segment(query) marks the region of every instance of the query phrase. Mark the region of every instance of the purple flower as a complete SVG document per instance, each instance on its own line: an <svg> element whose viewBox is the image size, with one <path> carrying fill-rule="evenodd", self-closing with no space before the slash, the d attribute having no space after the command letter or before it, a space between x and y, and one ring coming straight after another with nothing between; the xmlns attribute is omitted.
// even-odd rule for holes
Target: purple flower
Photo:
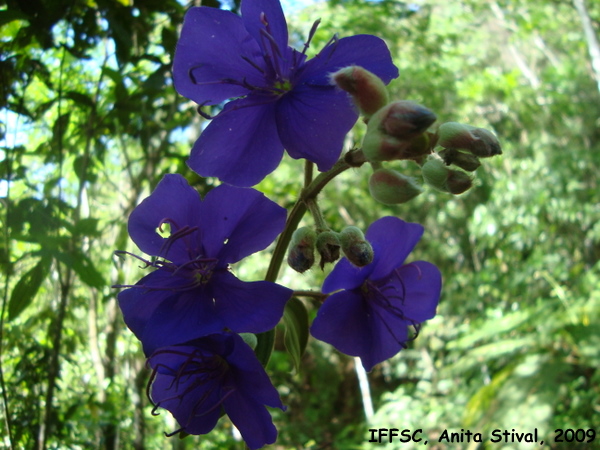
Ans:
<svg viewBox="0 0 600 450"><path fill-rule="evenodd" d="M268 376L250 347L237 334L223 333L208 336L179 345L159 348L148 358L148 364L152 370L150 397L156 408L160 407L169 410L177 420L181 428L175 432L184 431L190 434L206 434L214 428L220 416L222 407L251 449L256 449L276 441L277 433L270 415L264 405L284 409L277 391L271 383Z"/></svg>
<svg viewBox="0 0 600 450"><path fill-rule="evenodd" d="M421 322L434 317L441 292L441 274L435 265L424 261L417 261L402 265L422 235L424 229L420 224L408 223L394 217L384 217L373 223L366 232L366 239L373 245L374 257L372 263L361 268L355 267L345 257L340 261L326 279L323 286L323 293L329 293L343 289L327 298L319 310L311 328L311 334L316 338L332 345L345 354L360 357L366 370L398 353L409 339L409 326L413 326L418 331Z"/></svg>
<svg viewBox="0 0 600 450"><path fill-rule="evenodd" d="M202 201L196 191L190 187L182 176L171 174L165 176L151 195L135 208L129 219L128 227L131 238L144 253L157 257L152 261L140 260L157 269L143 278L135 285L119 293L118 298L126 324L142 342L147 355L159 347L181 343L226 329L236 332L260 333L272 329L282 317L284 305L291 295L291 290L269 281L242 282L229 271L228 265L267 247L283 229L286 218L286 211L256 190L222 185L211 190ZM167 224L170 228L170 237L162 237L157 230L166 231Z"/></svg>
<svg viewBox="0 0 600 450"><path fill-rule="evenodd" d="M330 83L329 74L349 65L361 66L381 77L386 84L399 75L385 43L375 36L361 35L333 40L315 57L308 61L305 52L309 44L300 52L288 46L287 24L278 0L242 0L241 17L230 12L207 7L191 8L186 14L180 39L176 48L173 71L175 86L179 93L202 105L214 105L234 97L208 126L194 145L188 165L201 176L215 176L228 183L240 186L251 186L259 182L277 167L285 149L294 158L305 158L316 163L321 171L329 170L339 157L345 136L357 119L357 114L347 94ZM309 42L316 29L316 22L309 36Z"/></svg>

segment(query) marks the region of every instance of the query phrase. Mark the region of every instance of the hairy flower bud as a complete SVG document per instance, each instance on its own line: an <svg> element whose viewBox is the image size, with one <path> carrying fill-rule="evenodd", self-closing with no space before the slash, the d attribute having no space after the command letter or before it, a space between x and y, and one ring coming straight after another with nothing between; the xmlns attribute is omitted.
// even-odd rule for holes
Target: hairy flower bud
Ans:
<svg viewBox="0 0 600 450"><path fill-rule="evenodd" d="M382 203L390 205L395 204L404 203L412 199L424 191L422 187L418 185L414 179L391 169L377 169L371 176L369 180L369 189L372 197Z"/></svg>
<svg viewBox="0 0 600 450"><path fill-rule="evenodd" d="M340 243L338 234L332 231L324 231L317 236L316 243L317 252L319 253L321 257L319 264L322 270L327 262L328 263L335 262L340 256Z"/></svg>
<svg viewBox="0 0 600 450"><path fill-rule="evenodd" d="M342 250L347 259L353 264L359 267L364 266L372 262L374 254L371 244L367 241L365 239L364 233L358 228L354 226L348 226L339 233L339 238Z"/></svg>
<svg viewBox="0 0 600 450"><path fill-rule="evenodd" d="M441 125L438 130L439 139L437 144L448 149L466 150L476 156L481 157L490 157L496 155L502 154L501 146L497 138L489 131L483 128L478 128L470 125L462 124L455 122L448 122Z"/></svg>
<svg viewBox="0 0 600 450"><path fill-rule="evenodd" d="M363 141L363 152L369 162L378 162L395 160L418 159L425 155L431 153L431 148L434 143L426 129L435 121L436 117L431 111L422 106L410 101L397 101L387 105L374 114L368 124L368 128Z"/></svg>
<svg viewBox="0 0 600 450"><path fill-rule="evenodd" d="M472 179L470 175L465 172L457 170L449 170L446 185L449 193L456 195L461 194L465 192L472 187Z"/></svg>
<svg viewBox="0 0 600 450"><path fill-rule="evenodd" d="M381 108L387 104L389 100L388 92L384 83L378 76L360 66L348 66L337 71L330 75L332 82L351 95L354 102L367 121L374 114Z"/></svg>
<svg viewBox="0 0 600 450"><path fill-rule="evenodd" d="M434 157L429 157L421 168L424 181L430 186L440 191L447 192L446 185L445 187L448 170L443 161Z"/></svg>
<svg viewBox="0 0 600 450"><path fill-rule="evenodd" d="M411 139L425 132L429 126L433 124L437 117L432 111L425 107L412 101L403 100L390 103L377 113L381 121L381 128L385 133L398 139L404 140Z"/></svg>
<svg viewBox="0 0 600 450"><path fill-rule="evenodd" d="M410 142L398 140L398 139L383 133L376 127L372 127L369 125L362 144L362 149L366 159L371 162L376 162L389 161L401 159L409 145ZM372 119L370 123L374 123Z"/></svg>
<svg viewBox="0 0 600 450"><path fill-rule="evenodd" d="M472 179L467 173L462 171L449 169L442 160L436 157L429 157L422 167L422 174L425 182L432 187L440 191L455 194L460 194L469 189L472 185Z"/></svg>
<svg viewBox="0 0 600 450"><path fill-rule="evenodd" d="M287 261L289 266L297 272L302 273L311 268L314 263L315 258L314 253L317 238L316 233L311 227L300 227L292 235Z"/></svg>
<svg viewBox="0 0 600 450"><path fill-rule="evenodd" d="M464 170L471 172L475 171L481 165L480 161L478 157L472 154L459 151L455 149L451 148L452 149L444 149L438 152L438 153L442 158L447 165L454 165Z"/></svg>

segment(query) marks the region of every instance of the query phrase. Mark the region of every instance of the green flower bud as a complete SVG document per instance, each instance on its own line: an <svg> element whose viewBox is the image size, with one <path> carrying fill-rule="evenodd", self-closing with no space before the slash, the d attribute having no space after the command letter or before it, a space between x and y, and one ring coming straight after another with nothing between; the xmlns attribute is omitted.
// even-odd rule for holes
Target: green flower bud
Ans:
<svg viewBox="0 0 600 450"><path fill-rule="evenodd" d="M472 179L467 173L462 171L449 169L442 160L436 157L429 157L422 167L422 174L425 182L432 187L440 191L455 194L460 194L469 189L472 185Z"/></svg>
<svg viewBox="0 0 600 450"><path fill-rule="evenodd" d="M425 183L434 188L443 192L448 192L446 188L446 182L448 173L448 169L445 164L441 159L433 157L429 157L421 169Z"/></svg>
<svg viewBox="0 0 600 450"><path fill-rule="evenodd" d="M289 266L297 272L302 273L311 268L314 263L315 258L314 253L317 238L316 233L311 227L301 227L294 232L291 239L287 260Z"/></svg>
<svg viewBox="0 0 600 450"><path fill-rule="evenodd" d="M371 176L369 180L369 189L372 197L381 203L390 205L395 204L404 203L412 199L424 191L420 185L412 178L390 169L377 169Z"/></svg>
<svg viewBox="0 0 600 450"><path fill-rule="evenodd" d="M438 130L439 139L437 144L445 148L463 150L467 151L478 157L490 157L496 155L502 154L500 143L494 135L489 131L485 129L455 122L448 122L441 125Z"/></svg>
<svg viewBox="0 0 600 450"><path fill-rule="evenodd" d="M461 152L455 149L443 149L437 153L441 156L447 166L452 164L464 170L471 172L475 171L481 164L479 158L473 154Z"/></svg>
<svg viewBox="0 0 600 450"><path fill-rule="evenodd" d="M321 257L319 264L322 270L325 264L335 262L340 256L340 243L338 234L332 231L324 231L317 236L316 243L317 252L319 253Z"/></svg>
<svg viewBox="0 0 600 450"><path fill-rule="evenodd" d="M359 267L362 267L372 262L373 258L373 250L371 244L365 240L365 237L362 231L358 228L354 226L348 226L339 233L339 238L342 250L347 259L353 264Z"/></svg>
<svg viewBox="0 0 600 450"><path fill-rule="evenodd" d="M389 99L388 93L385 84L378 76L359 66L347 66L330 75L332 82L352 96L354 102L367 121L371 116L388 103Z"/></svg>

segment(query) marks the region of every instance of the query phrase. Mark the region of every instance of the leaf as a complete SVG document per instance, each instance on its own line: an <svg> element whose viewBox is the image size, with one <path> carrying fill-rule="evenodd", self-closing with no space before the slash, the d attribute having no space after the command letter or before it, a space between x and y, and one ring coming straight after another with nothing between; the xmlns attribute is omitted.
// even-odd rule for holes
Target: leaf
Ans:
<svg viewBox="0 0 600 450"><path fill-rule="evenodd" d="M296 371L299 371L300 367L301 358L305 351L308 340L309 331L308 324L308 315L304 304L298 298L291 298L285 306L283 320L285 326L284 345L291 356L293 360Z"/></svg>
<svg viewBox="0 0 600 450"><path fill-rule="evenodd" d="M64 96L72 100L81 106L90 107L90 108L94 106L94 103L92 99L86 95L78 92L76 91L68 91Z"/></svg>
<svg viewBox="0 0 600 450"><path fill-rule="evenodd" d="M63 137L65 134L69 123L70 117L70 112L66 112L68 113L63 114L57 118L53 126L52 134L54 142L58 143L62 142Z"/></svg>
<svg viewBox="0 0 600 450"><path fill-rule="evenodd" d="M71 253L60 253L56 255L59 260L74 270L77 274L82 282L91 287L97 288L101 288L107 284L100 272L96 268L90 259L82 253L78 251L75 251Z"/></svg>
<svg viewBox="0 0 600 450"><path fill-rule="evenodd" d="M15 20L21 20L28 21L30 17L20 11L12 10L2 10L0 13L0 27Z"/></svg>
<svg viewBox="0 0 600 450"><path fill-rule="evenodd" d="M270 359L271 353L272 353L275 339L275 330L271 330L266 332L262 333L256 335L257 341L255 352L258 359L263 366L266 367Z"/></svg>
<svg viewBox="0 0 600 450"><path fill-rule="evenodd" d="M42 258L32 269L25 273L17 283L12 291L8 306L8 321L13 320L33 301L43 281L49 273L51 259Z"/></svg>

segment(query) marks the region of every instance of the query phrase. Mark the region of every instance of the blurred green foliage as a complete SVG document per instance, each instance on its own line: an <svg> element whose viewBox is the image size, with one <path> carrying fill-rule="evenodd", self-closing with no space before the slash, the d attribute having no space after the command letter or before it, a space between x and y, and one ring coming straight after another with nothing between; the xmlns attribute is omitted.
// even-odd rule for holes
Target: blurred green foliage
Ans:
<svg viewBox="0 0 600 450"><path fill-rule="evenodd" d="M281 327L268 369L289 410L273 414L281 436L274 448L321 449L413 448L408 444L370 444L368 428L422 428L432 448L460 448L436 441L443 430L468 429L488 435L494 429L539 430L541 438L550 443L556 428L586 429L600 426L600 225L600 94L593 78L587 44L576 9L571 3L530 0L398 2L394 1L334 0L314 5L288 17L296 43L301 46L314 19L323 18L310 50L316 52L335 34L372 33L386 39L402 75L390 85L391 98L417 100L436 112L441 121L459 121L494 130L503 145L504 155L484 162L473 189L456 198L429 190L410 204L392 207L376 204L367 193L368 167L347 171L327 186L319 200L327 220L335 231L352 224L363 227L385 214L424 224L427 230L413 257L437 263L445 277L438 317L427 323L410 347L368 374L376 414L367 424L353 360L310 338L299 369L283 344L302 346L304 337ZM125 218L167 172L181 172L203 193L216 181L199 179L184 165L190 148L203 123L193 104L175 93L170 76L170 63L185 9L178 1L70 0L6 1L0 3L0 139L0 172L2 301L0 350L3 399L0 445L27 448L244 449L225 420L208 437L165 438L163 434L177 428L166 412L152 418L145 390L148 375L138 343L121 321L112 284L133 282L144 273L134 261L113 258L113 249L136 251L128 240ZM302 181L300 162L285 158L281 168L257 187L285 207L291 207ZM318 289L325 275L317 269L301 276L285 268L278 281L296 289ZM268 263L268 251L233 268L246 281L263 277ZM359 146L365 127L360 123L350 135L348 147ZM586 2L598 37L600 4ZM410 164L396 162L393 168L416 175ZM500 444L486 444L461 448L505 448ZM305 302L311 320L318 304ZM580 448L600 448L596 441Z"/></svg>

